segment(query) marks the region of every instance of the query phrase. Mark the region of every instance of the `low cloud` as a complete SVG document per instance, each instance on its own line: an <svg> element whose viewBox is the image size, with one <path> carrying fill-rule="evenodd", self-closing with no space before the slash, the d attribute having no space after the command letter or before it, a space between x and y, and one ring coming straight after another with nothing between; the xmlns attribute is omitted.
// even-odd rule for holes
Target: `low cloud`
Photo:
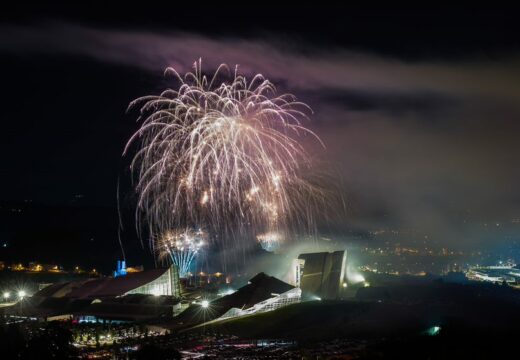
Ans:
<svg viewBox="0 0 520 360"><path fill-rule="evenodd" d="M211 71L221 63L238 64L242 73L262 73L276 84L281 91L290 91L312 106L314 113L312 126L328 145L323 157L342 175L353 213L348 222L368 229L382 225L381 214L388 214L396 226L416 227L449 244L463 245L475 243L477 235L483 242L501 242L501 234L476 235L481 222L503 222L520 216L520 170L517 157L520 152L517 136L520 130L520 60L517 56L495 59L477 56L471 61L466 59L445 61L433 59L412 62L371 53L353 52L343 48L310 51L310 45L283 44L268 37L249 39L215 37L176 32L150 32L127 30L102 29L56 22L30 26L3 25L0 29L0 54L43 56L81 56L106 64L136 67L158 77L167 65L186 72L201 57L204 69Z"/></svg>

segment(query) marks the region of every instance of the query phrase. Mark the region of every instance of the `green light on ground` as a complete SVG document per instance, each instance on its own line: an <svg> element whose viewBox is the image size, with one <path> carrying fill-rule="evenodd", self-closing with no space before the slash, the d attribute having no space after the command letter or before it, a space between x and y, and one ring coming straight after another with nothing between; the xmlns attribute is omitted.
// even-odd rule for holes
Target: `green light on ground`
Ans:
<svg viewBox="0 0 520 360"><path fill-rule="evenodd" d="M433 336L438 335L440 333L441 327L439 326L432 326L434 327L430 327L426 332L428 335Z"/></svg>

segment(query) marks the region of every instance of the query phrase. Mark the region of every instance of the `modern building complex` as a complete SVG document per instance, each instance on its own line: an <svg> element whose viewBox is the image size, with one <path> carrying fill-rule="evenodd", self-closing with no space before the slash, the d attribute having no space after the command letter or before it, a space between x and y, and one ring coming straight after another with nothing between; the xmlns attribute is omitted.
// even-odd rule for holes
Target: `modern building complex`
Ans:
<svg viewBox="0 0 520 360"><path fill-rule="evenodd" d="M301 254L294 263L295 269L295 284L301 288L303 297L317 297L323 299L339 299L343 288L347 286L346 279L347 251L342 251L311 253Z"/></svg>
<svg viewBox="0 0 520 360"><path fill-rule="evenodd" d="M187 292L181 298L181 284L176 267L173 265L168 268L143 271L129 271L123 262L118 262L117 269L111 277L93 278L82 280L59 282L45 287L30 297L23 299L11 306L2 308L2 313L8 317L44 320L71 320L77 323L106 321L110 322L141 321L168 319L183 326L188 324L195 325L204 322L231 318L274 310L300 301L302 290L261 272L249 280L248 284L228 294L219 297L215 294L206 293L203 287ZM330 268L335 269L334 256Z"/></svg>
<svg viewBox="0 0 520 360"><path fill-rule="evenodd" d="M180 284L177 270L173 265L168 268L128 273L121 271L125 266L118 263L118 276L56 283L48 286L39 291L31 297L11 307L3 309L5 315L18 316L42 319L52 319L58 317L64 317L81 319L125 320L129 321L160 317L166 315L171 317L177 309L180 302Z"/></svg>
<svg viewBox="0 0 520 360"><path fill-rule="evenodd" d="M341 299L346 282L346 251L301 254L294 262L294 284L289 284L274 277L260 273L251 278L246 285L235 291L219 293L219 286L230 287L225 283L216 282L210 286L206 283L190 288L185 283L181 294L181 283L175 264L168 268L147 270L127 268L124 261L118 262L117 269L111 277L101 277L55 283L20 301L12 306L3 308L2 312L8 316L46 320L68 319L75 322L122 321L145 321L166 320L174 328L184 328L210 321L217 321L276 310L282 307L299 302L303 299L313 300L320 299ZM217 280L226 277L218 273Z"/></svg>
<svg viewBox="0 0 520 360"><path fill-rule="evenodd" d="M131 294L155 295L156 296L163 295L176 297L180 297L180 284L175 266L164 269L155 269L111 277L89 279L82 281L75 281L55 284L48 287L33 296L37 298L41 296L59 298L82 299L100 299L125 296Z"/></svg>

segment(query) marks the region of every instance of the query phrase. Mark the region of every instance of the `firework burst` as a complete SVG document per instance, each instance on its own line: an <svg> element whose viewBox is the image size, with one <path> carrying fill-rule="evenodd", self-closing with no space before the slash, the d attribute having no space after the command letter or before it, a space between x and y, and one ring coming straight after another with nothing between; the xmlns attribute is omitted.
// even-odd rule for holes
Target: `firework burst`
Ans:
<svg viewBox="0 0 520 360"><path fill-rule="evenodd" d="M145 222L153 246L157 245L153 239L160 239L168 231L203 225L220 245L241 244L261 233L276 232L288 237L293 229L312 229L314 220L314 210L318 207L323 194L317 187L305 180L302 174L309 172L310 162L300 140L307 135L322 144L318 137L301 124L307 119L308 107L288 94L277 96L275 86L261 75L256 75L249 80L235 69L230 77L228 67L221 65L212 77L202 75L200 60L194 64L194 70L181 77L174 69L168 68L165 74L174 76L180 85L176 88L167 90L157 96L148 96L137 99L129 107L140 107L141 127L127 143L125 154L134 143L138 146L130 166L136 178L135 187L139 197L136 216L138 224Z"/></svg>
<svg viewBox="0 0 520 360"><path fill-rule="evenodd" d="M272 252L273 252L279 249L281 245L281 237L279 233L273 232L267 232L269 233L260 234L256 237L262 248L267 251Z"/></svg>
<svg viewBox="0 0 520 360"><path fill-rule="evenodd" d="M159 257L164 258L166 257L170 259L172 263L176 265L179 271L179 276L183 278L189 273L192 262L206 242L206 234L200 229L196 231L186 229L178 232L168 231L160 238L158 246L156 248L159 252Z"/></svg>

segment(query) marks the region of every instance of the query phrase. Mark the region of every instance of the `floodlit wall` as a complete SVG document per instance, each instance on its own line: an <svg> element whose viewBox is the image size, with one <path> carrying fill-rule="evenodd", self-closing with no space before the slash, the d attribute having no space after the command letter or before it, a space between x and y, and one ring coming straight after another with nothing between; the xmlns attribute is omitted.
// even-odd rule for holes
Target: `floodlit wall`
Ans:
<svg viewBox="0 0 520 360"><path fill-rule="evenodd" d="M316 296L325 299L336 299L340 298L342 286L345 281L346 265L346 251L336 251L331 253L326 252L302 254L299 256L300 264L300 286L305 296Z"/></svg>
<svg viewBox="0 0 520 360"><path fill-rule="evenodd" d="M162 295L167 295L176 297L180 297L180 283L177 268L173 265L159 277L151 282L141 286L126 293L127 294L143 294L159 296Z"/></svg>
<svg viewBox="0 0 520 360"><path fill-rule="evenodd" d="M324 252L318 253L300 254L299 259L303 260L303 266L300 267L301 274L300 279L300 286L305 295L309 294L319 296L321 293L323 278L323 273L325 261L328 254L329 253Z"/></svg>
<svg viewBox="0 0 520 360"><path fill-rule="evenodd" d="M336 299L340 297L340 291L342 287L342 282L344 271L343 271L345 264L344 258L346 256L344 251L338 251L328 254L325 261L323 275L322 285L321 298L326 299Z"/></svg>

